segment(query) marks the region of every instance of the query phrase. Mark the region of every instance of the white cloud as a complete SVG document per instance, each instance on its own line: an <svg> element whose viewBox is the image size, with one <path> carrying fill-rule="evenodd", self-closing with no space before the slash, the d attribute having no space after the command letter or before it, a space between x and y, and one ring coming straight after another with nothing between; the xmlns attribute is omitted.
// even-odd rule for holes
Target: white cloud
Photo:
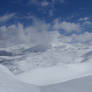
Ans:
<svg viewBox="0 0 92 92"><path fill-rule="evenodd" d="M54 15L55 5L58 3L63 4L65 0L49 0L51 1L47 0L28 0L30 1L26 4L30 6L33 5L35 5L36 6L38 11L43 13L44 14L45 14L49 13L48 17L50 17Z"/></svg>
<svg viewBox="0 0 92 92"><path fill-rule="evenodd" d="M50 5L51 6L56 4L56 2L63 3L64 3L65 0L51 0L51 2L50 2L47 0L41 0L43 1L37 0L30 0L29 3L29 4L33 4L44 7Z"/></svg>
<svg viewBox="0 0 92 92"><path fill-rule="evenodd" d="M39 0L30 0L29 4L33 4L39 6L44 7L49 5L49 2L46 0L41 1Z"/></svg>
<svg viewBox="0 0 92 92"><path fill-rule="evenodd" d="M67 32L71 32L74 31L78 32L79 31L80 33L81 26L80 28L80 24L75 23L67 22L66 21L60 22L57 20L56 20L54 25L54 29L57 30L63 30Z"/></svg>
<svg viewBox="0 0 92 92"><path fill-rule="evenodd" d="M65 0L52 0L53 3L57 2L64 3Z"/></svg>
<svg viewBox="0 0 92 92"><path fill-rule="evenodd" d="M5 46L9 46L17 44L21 44L21 43L33 46L41 46L45 48L48 48L53 44L57 43L58 41L66 43L69 42L82 43L80 44L88 42L90 43L91 42L92 44L92 33L86 32L79 35L75 34L69 35L71 36L66 36L62 34L61 34L57 31L50 31L50 32L48 31L50 27L49 25L43 22L41 22L37 21L39 22L35 24L35 23L31 26L24 28L24 25L19 23L18 25L11 25L7 27L8 26L4 26L0 27L0 41L2 41L2 44L0 44L1 47L1 45Z"/></svg>
<svg viewBox="0 0 92 92"><path fill-rule="evenodd" d="M92 33L88 32L84 32L84 33L77 35L76 34L72 35L72 40L74 40L74 41L82 44L83 43L87 44L85 43L89 44L87 43L92 43Z"/></svg>
<svg viewBox="0 0 92 92"><path fill-rule="evenodd" d="M2 38L2 40L3 44L7 44L5 46L9 45L9 47L12 43L12 45L17 44L22 44L20 43L27 44L34 46L38 46L40 45L44 47L44 48L48 48L50 45L51 38L49 33L48 31L50 27L50 25L42 21L38 20L35 18L34 17L33 24L30 26L26 27L25 28L23 24L19 23L16 25L4 26L0 27L0 42Z"/></svg>
<svg viewBox="0 0 92 92"><path fill-rule="evenodd" d="M88 32L86 32L79 34L72 34L69 36L68 36L61 34L57 31L55 32L57 33L53 32L52 33L52 34L55 33L54 36L55 37L52 37L54 41L53 42L55 42L55 41L61 43L59 42L70 43L73 44L71 43L76 44L86 44L84 45L92 44L92 33ZM56 33L56 38L55 36ZM58 34L58 35L57 36L57 34ZM54 44L55 43L53 43L53 44Z"/></svg>
<svg viewBox="0 0 92 92"><path fill-rule="evenodd" d="M92 21L86 20L88 21L84 21L83 23L84 27L85 25L90 26L91 25L92 27Z"/></svg>
<svg viewBox="0 0 92 92"><path fill-rule="evenodd" d="M52 17L54 14L54 8L53 8L49 10L49 17Z"/></svg>
<svg viewBox="0 0 92 92"><path fill-rule="evenodd" d="M68 32L76 31L80 31L80 25L78 24L67 22L63 22L61 25L62 29L63 29Z"/></svg>
<svg viewBox="0 0 92 92"><path fill-rule="evenodd" d="M82 17L80 18L79 18L78 22L80 22L84 28L84 30L86 26L87 28L92 26L92 24L91 17Z"/></svg>
<svg viewBox="0 0 92 92"><path fill-rule="evenodd" d="M11 13L13 14L6 14L2 16L0 16L0 22L6 22L13 18L15 15L16 14Z"/></svg>
<svg viewBox="0 0 92 92"><path fill-rule="evenodd" d="M79 21L88 21L89 19L89 17L83 17L85 18L80 18Z"/></svg>
<svg viewBox="0 0 92 92"><path fill-rule="evenodd" d="M59 30L65 31L67 33L75 32L79 32L81 31L81 27L84 27L85 29L85 26L81 26L80 28L80 24L76 23L63 21L59 21L59 19L56 19L54 22L54 23L49 24L34 17L32 17L33 21L32 25L28 26L29 27L24 27L24 25L20 23L16 24L18 25L13 24L15 25L5 26L1 26L0 29L0 42L1 40L4 44L9 45L13 44L13 45L18 43L19 45L19 43L30 44L33 46L37 45L35 46L41 45L47 48L48 46L49 48L52 43L52 41L54 42L58 40L60 40L62 42L71 42L73 41L83 43L81 42L86 42L90 40L91 42L92 38L92 33L86 32L82 34L79 35L75 34L72 35L71 33L71 36L66 36L59 33Z"/></svg>
<svg viewBox="0 0 92 92"><path fill-rule="evenodd" d="M65 0L58 0L62 3L64 3Z"/></svg>
<svg viewBox="0 0 92 92"><path fill-rule="evenodd" d="M41 1L41 6L43 6L44 7L49 5L49 2L45 1L43 1L42 3Z"/></svg>

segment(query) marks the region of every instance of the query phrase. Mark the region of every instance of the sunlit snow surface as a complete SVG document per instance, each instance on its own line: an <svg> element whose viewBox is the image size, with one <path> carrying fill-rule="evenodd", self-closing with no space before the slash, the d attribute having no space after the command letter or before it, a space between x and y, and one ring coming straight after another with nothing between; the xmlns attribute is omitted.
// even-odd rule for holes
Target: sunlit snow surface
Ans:
<svg viewBox="0 0 92 92"><path fill-rule="evenodd" d="M43 47L44 46L37 46L33 47L24 45L15 46L8 48L4 49L6 48L0 48L0 63L4 65L10 69L10 71L11 71L15 74L17 74L25 72L31 71L38 68L56 66L54 65L59 65L59 63L62 67L65 66L66 66L65 69L67 66L68 64L72 64L76 65L76 63L78 64L87 62L91 62L92 52L92 48L90 44L90 46L86 45L74 45L66 43L62 43L58 45L57 44L52 46L49 48L48 49Z"/></svg>
<svg viewBox="0 0 92 92"><path fill-rule="evenodd" d="M0 92L62 92L60 91L65 92L91 92L92 90L92 74L90 77L90 75L86 77L79 78L72 80L71 80L67 82L62 83L62 82L49 85L35 86L37 85L29 84L25 83L18 80L17 80L15 76L11 74L11 73L8 69L3 66L0 65Z"/></svg>
<svg viewBox="0 0 92 92"><path fill-rule="evenodd" d="M40 92L38 87L30 84L30 85L19 81L12 75L8 69L3 66L0 65L0 92Z"/></svg>
<svg viewBox="0 0 92 92"><path fill-rule="evenodd" d="M90 45L78 44L62 43L57 44L52 44L52 46L48 48L44 48L44 46L35 46L33 47L29 45L30 46L24 45L19 45L7 48L0 48L0 63L5 66L11 71L13 75L16 79L16 80L20 82L24 82L24 86L26 84L31 85L44 86L57 84L59 83L63 83L70 80L75 79L82 77L89 76L92 74L92 46ZM49 91L42 91L45 92L51 92ZM75 92L81 92L79 91L72 91ZM58 91L54 91L52 92L56 92ZM64 84L60 84L62 85ZM52 90L51 88L50 90ZM6 92L5 90L4 92ZM10 90L9 92L11 92ZM13 92L15 92L14 90ZM34 90L33 92L35 92ZM59 90L58 92L60 92Z"/></svg>
<svg viewBox="0 0 92 92"><path fill-rule="evenodd" d="M77 65L73 64L65 65L60 65L53 67L45 68L41 68L34 70L30 72L24 73L17 76L19 80L24 81L26 83L37 85L41 86L44 85L49 85L53 84L60 83L70 80L77 78L78 78L90 75L92 74L91 71L92 71L92 67L91 67L92 65L88 63L84 63L86 64L75 64Z"/></svg>

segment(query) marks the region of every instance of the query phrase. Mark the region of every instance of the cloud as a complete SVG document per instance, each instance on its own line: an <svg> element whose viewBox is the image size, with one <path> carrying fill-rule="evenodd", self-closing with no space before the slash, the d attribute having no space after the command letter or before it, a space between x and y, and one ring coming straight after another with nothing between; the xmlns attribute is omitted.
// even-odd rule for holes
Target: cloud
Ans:
<svg viewBox="0 0 92 92"><path fill-rule="evenodd" d="M2 40L2 45L4 46L8 46L18 44L27 44L33 46L40 46L44 48L46 48L50 47L51 38L49 32L48 32L50 27L49 24L46 23L42 21L38 20L35 18L33 20L33 24L27 27L24 27L24 25L20 23L19 22L16 26L16 24L7 26L1 26L0 29L0 43Z"/></svg>
<svg viewBox="0 0 92 92"><path fill-rule="evenodd" d="M44 7L49 5L49 2L46 0L41 1L39 0L30 0L29 3L30 5L33 4L40 7Z"/></svg>
<svg viewBox="0 0 92 92"><path fill-rule="evenodd" d="M64 0L58 0L62 3L64 3L66 1Z"/></svg>
<svg viewBox="0 0 92 92"><path fill-rule="evenodd" d="M76 33L69 35L71 36L68 36L61 34L57 31L53 31L55 32L52 32L53 38L52 36L53 40L52 44L55 44L55 46L58 42L58 44L61 43L67 43L74 44L87 45L92 44L92 33L88 32L86 32L79 34L74 34ZM54 34L53 35L53 33L54 33Z"/></svg>
<svg viewBox="0 0 92 92"><path fill-rule="evenodd" d="M92 25L92 22L90 17L81 17L81 19L80 17L78 21L82 23L83 26L87 26Z"/></svg>
<svg viewBox="0 0 92 92"><path fill-rule="evenodd" d="M15 15L14 13L10 14L6 14L2 16L0 16L0 22L6 22L12 19Z"/></svg>
<svg viewBox="0 0 92 92"><path fill-rule="evenodd" d="M44 0L40 1L42 0L29 0L29 4L33 4L37 6L45 7L49 5L49 6L53 6L54 5L58 2L62 4L62 2L63 4L65 0L50 0L52 1Z"/></svg>
<svg viewBox="0 0 92 92"><path fill-rule="evenodd" d="M51 47L52 45L56 45L58 43L63 43L61 42L68 43L77 43L75 44L79 43L81 44L86 43L84 44L92 43L92 33L86 32L85 32L81 34L72 34L69 36L64 35L60 33L58 32L60 31L48 31L50 28L51 27L47 24L43 22L39 22L38 20L38 23L37 23L25 28L23 24L19 23L16 25L4 26L0 27L0 47L9 46L20 44L25 44L29 46L31 45L32 47L37 46L37 47L42 46L40 47L46 49Z"/></svg>
<svg viewBox="0 0 92 92"><path fill-rule="evenodd" d="M77 35L79 34L72 34L71 39L72 37L71 43L72 41L76 43L76 42L79 43L84 44L82 43L87 44L91 43L92 45L92 33L88 32L84 32L84 33Z"/></svg>
<svg viewBox="0 0 92 92"><path fill-rule="evenodd" d="M29 0L29 4L36 4L36 5L40 3L40 1L38 0Z"/></svg>
<svg viewBox="0 0 92 92"><path fill-rule="evenodd" d="M33 46L40 46L45 48L49 48L52 44L56 44L57 43L54 43L58 41L67 43L71 42L70 43L74 42L85 43L89 41L90 42L92 42L92 33L87 32L81 33L80 30L81 32L81 27L83 27L85 30L85 26L81 26L79 23L69 22L65 21L61 21L58 19L57 19L52 23L46 23L46 22L31 16L32 20L33 20L32 25L26 27L22 24L21 23L15 24L14 24L7 26L5 25L0 27L0 46L7 46L19 44L25 44ZM72 33L71 34L70 36L67 36L63 34L59 33L61 29L62 32L70 33L68 34ZM76 32L79 32L77 36Z"/></svg>
<svg viewBox="0 0 92 92"><path fill-rule="evenodd" d="M52 17L54 15L54 11L56 7L55 8L56 4L60 3L58 4L63 4L65 0L29 0L29 3L28 1L27 6L32 6L32 5L36 6L37 11L43 13L44 14L48 14L48 17Z"/></svg>
<svg viewBox="0 0 92 92"><path fill-rule="evenodd" d="M88 21L89 19L89 17L83 17L85 18L80 18L79 21Z"/></svg>
<svg viewBox="0 0 92 92"><path fill-rule="evenodd" d="M68 32L76 31L80 31L80 25L75 23L72 23L64 21L61 25L62 29L63 29Z"/></svg>
<svg viewBox="0 0 92 92"><path fill-rule="evenodd" d="M51 10L49 12L49 16L53 16L54 12L55 11Z"/></svg>
<svg viewBox="0 0 92 92"><path fill-rule="evenodd" d="M49 2L47 1L43 1L42 3L41 1L41 6L43 6L44 7L49 5Z"/></svg>
<svg viewBox="0 0 92 92"><path fill-rule="evenodd" d="M54 29L57 30L63 30L67 32L71 32L75 31L76 32L80 32L81 29L80 24L75 23L71 22L65 22L67 21L60 22L57 20L56 20L54 25Z"/></svg>
<svg viewBox="0 0 92 92"><path fill-rule="evenodd" d="M57 2L62 3L66 2L64 1L66 0L52 0L53 3Z"/></svg>

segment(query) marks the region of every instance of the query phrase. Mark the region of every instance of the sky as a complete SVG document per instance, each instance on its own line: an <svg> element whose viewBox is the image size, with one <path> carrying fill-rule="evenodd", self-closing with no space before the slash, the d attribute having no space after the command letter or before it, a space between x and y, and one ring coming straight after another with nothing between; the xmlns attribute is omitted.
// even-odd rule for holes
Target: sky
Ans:
<svg viewBox="0 0 92 92"><path fill-rule="evenodd" d="M61 18L62 20L75 21L79 18L84 17L82 18L87 17L92 17L92 1L90 0L2 0L0 3L0 15L1 17L5 15L6 14L14 14L16 15L16 19L15 19L16 21L19 20L22 22L24 22L26 24L25 22L31 18L31 16L34 16L41 19L42 20L46 20L44 21L50 22L57 18Z"/></svg>
<svg viewBox="0 0 92 92"><path fill-rule="evenodd" d="M31 34L31 38L33 43L35 39L35 41L40 43L43 36L47 39L48 38L51 39L49 35L47 34L54 34L55 32L57 36L58 33L65 36L74 37L71 39L76 39L77 37L81 38L82 37L84 38L79 40L85 41L83 39L87 40L91 40L92 36L92 0L2 0L0 3L0 39L2 42L2 39L7 41L7 38L9 39L8 41L12 39L10 38L13 37L13 41L16 37L17 34L17 38L22 39L27 42L28 39L30 39L30 35L28 34ZM48 41L49 40L44 40L46 41L49 43ZM43 43L40 44L43 44L45 42L43 41L42 41ZM49 33L47 32L51 32L52 33ZM39 40L39 41L37 40L38 38Z"/></svg>

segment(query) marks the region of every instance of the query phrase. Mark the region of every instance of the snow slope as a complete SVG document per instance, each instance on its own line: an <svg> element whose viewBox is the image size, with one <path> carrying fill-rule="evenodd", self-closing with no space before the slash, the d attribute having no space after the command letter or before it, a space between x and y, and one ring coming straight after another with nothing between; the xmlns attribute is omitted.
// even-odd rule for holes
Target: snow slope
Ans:
<svg viewBox="0 0 92 92"><path fill-rule="evenodd" d="M90 76L79 78L75 79L62 83L62 82L49 85L43 85L38 87L31 84L27 84L19 81L20 80L15 79L14 75L10 74L12 73L8 71L8 69L3 66L0 65L0 92L92 92L92 75Z"/></svg>
<svg viewBox="0 0 92 92"><path fill-rule="evenodd" d="M41 92L92 92L92 76L86 76L88 77L84 77L72 80L62 83L55 84L44 86L39 87L41 88Z"/></svg>
<svg viewBox="0 0 92 92"><path fill-rule="evenodd" d="M81 77L92 75L92 63L84 62L86 63L72 64L67 64L69 65L63 64L51 67L45 68L39 68L29 72L24 73L17 75L18 79L25 82L30 84L41 85L49 85L63 82L74 79Z"/></svg>
<svg viewBox="0 0 92 92"><path fill-rule="evenodd" d="M39 88L43 91L41 92L60 92L56 90L60 90L65 92L67 91L63 91L69 88L70 92L76 92L77 88L73 89L72 86L74 83L70 86L68 85L63 88L64 81L66 84L74 79L83 78L83 77L92 75L92 47L90 44L89 46L85 45L77 45L65 43L60 43L60 41L58 45L58 43L53 45L49 48L45 50L34 47L26 46L17 46L10 48L5 49L0 48L0 54L1 52L0 60L0 64L2 64L6 66L13 74L10 73L5 67L1 66L0 67L0 90L2 90L2 92L26 92L26 90L28 90L27 92L39 92ZM55 85L55 91L53 87L51 87ZM32 84L38 86L32 86ZM75 84L77 85L77 81ZM82 86L82 85L83 84L79 85ZM80 92L78 88L78 91ZM87 80L89 81L88 78ZM80 84L79 82L78 85ZM83 85L85 86L84 83ZM48 91L45 90L50 90ZM40 87L38 87L39 85ZM85 92L84 90L83 92ZM7 76L9 77L6 77ZM91 82L91 79L90 80Z"/></svg>
<svg viewBox="0 0 92 92"><path fill-rule="evenodd" d="M8 71L9 70L5 68L5 67L0 65L0 92L40 92L38 87L35 86L30 84L30 85L19 81Z"/></svg>
<svg viewBox="0 0 92 92"><path fill-rule="evenodd" d="M91 60L92 54L92 47L91 45L87 46L89 45L85 45L81 44L81 45L76 44L78 45L72 44L59 42L57 43L53 43L51 47L46 49L47 50L43 50L42 45L41 47L39 46L40 47L37 46L33 47L29 45L30 46L22 45L17 46L6 48L7 49L3 48L0 48L0 53L1 51L2 56L0 56L0 63L4 65L9 68L9 70L13 72L14 74L18 74L24 72L28 72L28 71L43 67L50 67L54 66L58 64L68 64L72 63L71 64L77 63L88 62L90 58Z"/></svg>

